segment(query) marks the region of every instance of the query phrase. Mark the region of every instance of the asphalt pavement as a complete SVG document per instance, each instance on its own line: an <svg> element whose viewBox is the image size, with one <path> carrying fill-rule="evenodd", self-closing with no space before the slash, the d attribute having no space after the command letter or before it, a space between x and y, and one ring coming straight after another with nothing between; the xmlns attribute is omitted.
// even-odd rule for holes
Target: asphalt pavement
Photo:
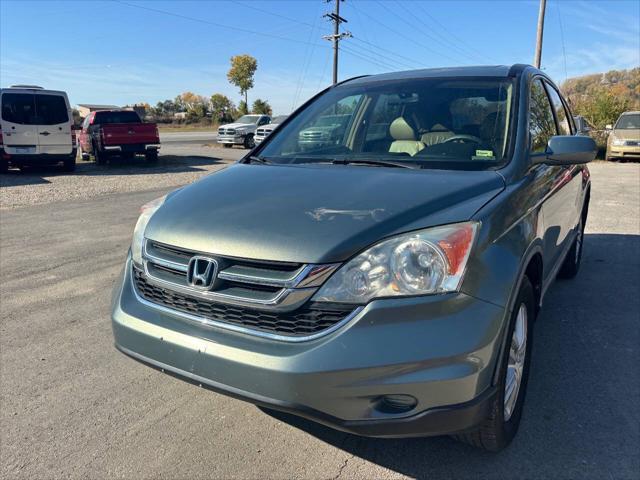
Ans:
<svg viewBox="0 0 640 480"><path fill-rule="evenodd" d="M640 334L640 164L595 164L593 168L593 192L582 268L576 280L556 282L549 293L535 329L533 363L521 429L513 444L500 454L484 453L446 437L404 440L379 440L351 436L292 416L271 416L251 405L190 385L133 361L114 350L109 317L111 289L124 260L140 205L176 187L164 184L158 189L151 174L132 191L114 191L26 206L6 207L0 213L0 478L242 478L269 479L310 478L637 479L640 471L640 363L638 359ZM4 182L0 195L21 186ZM118 181L127 182L127 173L121 174Z"/></svg>

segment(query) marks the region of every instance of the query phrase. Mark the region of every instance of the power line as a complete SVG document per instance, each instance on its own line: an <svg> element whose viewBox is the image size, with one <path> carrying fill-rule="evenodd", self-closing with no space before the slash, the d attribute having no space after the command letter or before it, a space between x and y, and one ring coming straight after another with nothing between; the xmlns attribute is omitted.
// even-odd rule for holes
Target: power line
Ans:
<svg viewBox="0 0 640 480"><path fill-rule="evenodd" d="M396 35L405 39L421 48L433 53L444 57L457 63L457 61L417 41L413 38L397 30L390 27L384 23L380 21L373 16L361 10L360 11L362 14L376 23L390 31ZM354 8L356 8L354 4Z"/></svg>
<svg viewBox="0 0 640 480"><path fill-rule="evenodd" d="M433 35L426 30L423 25L417 25L409 21L392 11L385 5L380 2L376 2L392 14L417 31L428 39L441 45L442 47L454 50L456 55L475 61L475 59L466 52L455 45L446 43L446 42L438 37ZM396 4L410 15L412 15L412 13L409 9L399 2L395 0Z"/></svg>
<svg viewBox="0 0 640 480"><path fill-rule="evenodd" d="M459 42L464 45L471 53L475 54L478 58L485 59L492 61L494 61L484 53L480 51L475 48L470 44L450 30L429 12L419 1L414 4L430 19L437 25L446 33L450 35L453 39Z"/></svg>
<svg viewBox="0 0 640 480"><path fill-rule="evenodd" d="M291 109L293 109L297 102L301 94L305 78L315 50L315 43L311 46L307 46L305 50L305 60L298 79L298 83L296 89ZM314 15L314 23L309 33L309 42L313 38L316 28L318 17L319 11L316 11L316 15Z"/></svg>
<svg viewBox="0 0 640 480"><path fill-rule="evenodd" d="M567 61L565 44L564 31L561 12L560 9L560 4L559 0L556 0L556 4L559 23L560 28L561 40L563 55L564 66L565 76L565 82L567 81L568 77Z"/></svg>
<svg viewBox="0 0 640 480"><path fill-rule="evenodd" d="M240 27L237 27L219 23L203 19L154 8L130 3L120 0L111 0L117 3L130 7L150 11L156 13L167 15L204 24L215 26L221 28L232 30L275 39L306 45L313 44L317 46L320 44L277 35L264 32L256 31Z"/></svg>

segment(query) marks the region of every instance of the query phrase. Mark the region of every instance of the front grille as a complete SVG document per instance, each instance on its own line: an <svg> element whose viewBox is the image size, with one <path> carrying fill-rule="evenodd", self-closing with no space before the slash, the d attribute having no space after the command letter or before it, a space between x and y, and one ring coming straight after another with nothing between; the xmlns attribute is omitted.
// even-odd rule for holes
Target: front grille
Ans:
<svg viewBox="0 0 640 480"><path fill-rule="evenodd" d="M630 141L626 141L625 144L627 146L640 146L640 141L628 140Z"/></svg>
<svg viewBox="0 0 640 480"><path fill-rule="evenodd" d="M209 301L181 294L166 288L160 287L149 282L144 273L133 267L133 275L136 291L146 300L173 310L196 316L211 321L233 325L262 332L292 337L302 337L312 335L330 328L342 321L352 313L353 308L348 307L332 310L309 307L305 308L300 308L292 312L268 312Z"/></svg>

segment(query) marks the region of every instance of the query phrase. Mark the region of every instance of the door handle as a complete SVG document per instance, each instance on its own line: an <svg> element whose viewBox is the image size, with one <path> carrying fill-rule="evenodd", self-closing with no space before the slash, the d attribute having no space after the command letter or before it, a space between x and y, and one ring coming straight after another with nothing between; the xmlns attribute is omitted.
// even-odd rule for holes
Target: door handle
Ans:
<svg viewBox="0 0 640 480"><path fill-rule="evenodd" d="M44 131L45 132L40 132L40 136L41 135L47 136L50 135L50 132Z"/></svg>

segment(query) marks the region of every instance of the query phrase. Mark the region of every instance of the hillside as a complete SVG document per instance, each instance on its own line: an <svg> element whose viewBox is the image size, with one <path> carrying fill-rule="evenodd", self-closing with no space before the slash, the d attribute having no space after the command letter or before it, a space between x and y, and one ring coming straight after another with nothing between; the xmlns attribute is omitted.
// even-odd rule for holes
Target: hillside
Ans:
<svg viewBox="0 0 640 480"><path fill-rule="evenodd" d="M574 114L583 116L598 129L603 129L605 125L614 123L620 113L630 110L640 110L640 67L629 70L612 70L605 73L598 73L569 79L561 85L561 89L571 104Z"/></svg>

